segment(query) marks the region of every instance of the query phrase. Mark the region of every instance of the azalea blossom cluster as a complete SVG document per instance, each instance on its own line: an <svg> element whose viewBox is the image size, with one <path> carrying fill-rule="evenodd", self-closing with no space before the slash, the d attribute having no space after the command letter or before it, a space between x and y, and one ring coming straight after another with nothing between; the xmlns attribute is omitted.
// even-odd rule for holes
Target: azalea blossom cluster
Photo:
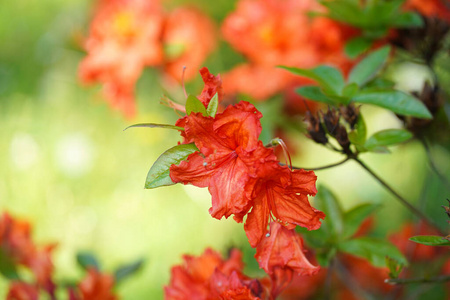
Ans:
<svg viewBox="0 0 450 300"><path fill-rule="evenodd" d="M180 7L168 13L163 10L159 0L99 0L90 29L89 37L85 40L84 45L87 55L81 63L79 73L83 82L88 83L99 82L103 84L103 91L111 106L123 112L128 118L135 114L134 88L136 83L145 67L159 67L163 69L164 73L179 81L184 66L188 67L185 75L187 79L193 77L205 58L215 47L215 40L214 27L212 21L197 9L189 7Z"/></svg>
<svg viewBox="0 0 450 300"><path fill-rule="evenodd" d="M240 102L235 105L231 105L213 116L206 116L200 112L192 112L178 120L175 125L182 129L181 134L184 139L183 144L194 143L198 150L179 163L170 166L170 177L174 183L191 184L198 187L207 187L212 197L212 206L209 211L213 217L219 219L233 215L234 220L241 223L247 215L244 228L251 246L257 248L256 257L261 268L265 270L272 280L271 294L274 298L290 281L294 273L312 275L320 269L310 264L304 255L302 239L294 231L297 224L310 230L318 229L325 214L311 206L308 200L308 195L315 195L317 191L315 185L316 177L313 171L291 170L288 166L280 164L272 148L267 148L258 140L261 129L260 119L263 115L249 102ZM220 102L221 82L220 77L212 75L205 67L201 71L205 86L198 100L207 109L215 94ZM178 276L177 272L173 271L173 276Z"/></svg>
<svg viewBox="0 0 450 300"><path fill-rule="evenodd" d="M258 100L265 100L277 93L296 86L303 85L308 82L283 70L275 68L279 65L285 65L306 68L314 67L321 63L326 63L334 65L346 71L352 66L352 62L344 53L344 46L347 41L356 34L356 30L325 17L312 17L307 14L313 12L324 12L324 7L319 4L317 0L306 0L302 1L292 0L242 0L237 3L237 9L229 14L224 21L221 28L224 38L235 49L246 57L247 62L237 65L224 74L224 85L228 93L232 94L241 93L249 95Z"/></svg>
<svg viewBox="0 0 450 300"><path fill-rule="evenodd" d="M165 287L165 299L169 300L194 299L229 299L256 300L275 299L290 282L295 272L298 276L313 275L319 271L319 267L313 266L306 258L303 252L303 242L300 236L274 221L271 225L271 236L263 241L259 247L255 256L270 278L253 279L243 274L242 254L236 249L231 250L228 260L223 260L217 252L208 249L199 257L185 255L183 265L173 267L170 284Z"/></svg>
<svg viewBox="0 0 450 300"><path fill-rule="evenodd" d="M6 300L39 300L42 293L48 295L49 299L56 299L56 291L58 287L55 283L53 277L54 267L51 258L51 253L55 245L47 245L43 247L39 247L34 244L31 238L31 227L28 222L12 218L8 213L3 213L0 219L0 251L2 262L2 270L8 270L8 274L3 274L11 280ZM68 299L73 300L115 300L116 298L112 290L114 285L114 278L108 274L103 274L92 268L88 272L87 276L75 286L67 288ZM17 270L18 265L30 270L33 275L32 281L22 280Z"/></svg>

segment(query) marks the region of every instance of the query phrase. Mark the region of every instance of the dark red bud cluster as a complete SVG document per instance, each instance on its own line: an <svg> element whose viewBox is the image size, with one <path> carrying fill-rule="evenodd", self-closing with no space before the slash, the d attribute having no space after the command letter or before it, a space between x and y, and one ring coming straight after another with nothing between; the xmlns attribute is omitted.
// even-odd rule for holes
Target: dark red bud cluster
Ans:
<svg viewBox="0 0 450 300"><path fill-rule="evenodd" d="M332 108L328 108L327 112L314 116L309 112L306 113L305 120L307 124L307 130L311 139L320 144L328 144L328 139L327 134L336 139L336 140L342 148L345 153L351 153L350 146L351 144L349 140L347 130L348 126L353 130L358 121L359 115L359 107L355 107L352 103L350 105L336 109ZM344 125L341 121L341 116L348 125L349 126Z"/></svg>
<svg viewBox="0 0 450 300"><path fill-rule="evenodd" d="M322 125L319 116L313 116L308 110L305 115L305 121L307 124L307 130L309 134L309 137L317 143L322 144L327 144L328 142L328 138L327 138L325 130Z"/></svg>
<svg viewBox="0 0 450 300"><path fill-rule="evenodd" d="M422 27L406 29L400 29L392 40L391 43L398 47L402 48L416 56L422 58L429 66L433 61L435 56L442 48L444 39L450 28L450 24L446 21L438 18L428 17L423 17L424 22L424 26Z"/></svg>

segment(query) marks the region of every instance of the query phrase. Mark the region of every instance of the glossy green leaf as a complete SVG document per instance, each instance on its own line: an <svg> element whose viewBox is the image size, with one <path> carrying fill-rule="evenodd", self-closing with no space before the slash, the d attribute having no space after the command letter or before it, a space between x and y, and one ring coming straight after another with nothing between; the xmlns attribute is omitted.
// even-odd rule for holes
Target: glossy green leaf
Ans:
<svg viewBox="0 0 450 300"><path fill-rule="evenodd" d="M423 236L415 236L410 238L409 240L410 240L417 243L430 246L450 246L450 241L441 236L421 235Z"/></svg>
<svg viewBox="0 0 450 300"><path fill-rule="evenodd" d="M130 128L146 127L147 128L158 128L171 129L184 131L184 128L182 127L171 125L165 124L147 123L139 123L141 124L136 124L129 126L128 127L124 129L124 131Z"/></svg>
<svg viewBox="0 0 450 300"><path fill-rule="evenodd" d="M352 83L345 86L342 92L342 95L347 98L351 98L354 96L355 96L359 89L359 87L356 83ZM349 100L348 100L344 102L347 102L348 104Z"/></svg>
<svg viewBox="0 0 450 300"><path fill-rule="evenodd" d="M381 131L374 134L365 142L364 147L370 150L382 146L388 146L393 145L404 142L412 138L413 134L407 130L401 129L389 129Z"/></svg>
<svg viewBox="0 0 450 300"><path fill-rule="evenodd" d="M305 69L290 67L281 66L281 68L285 69L297 75L309 78L314 80L319 83L322 88L323 88L325 93L333 95L341 95L343 88L345 84L344 79L341 72L337 69L329 66L322 65L312 69Z"/></svg>
<svg viewBox="0 0 450 300"><path fill-rule="evenodd" d="M377 77L365 84L365 89L369 91L372 90L378 89L383 90L383 89L386 90L393 89L395 86L395 82L392 81L387 79Z"/></svg>
<svg viewBox="0 0 450 300"><path fill-rule="evenodd" d="M424 25L424 23L422 17L418 14L414 12L405 12L400 14L398 14L395 19L394 17L392 20L390 24L393 27L401 28L420 27Z"/></svg>
<svg viewBox="0 0 450 300"><path fill-rule="evenodd" d="M202 102L196 97L192 95L189 95L186 101L186 114L188 115L192 113L192 112L197 113L202 113L205 117L207 114L206 109Z"/></svg>
<svg viewBox="0 0 450 300"><path fill-rule="evenodd" d="M355 129L349 132L348 136L351 143L357 146L363 146L366 140L367 132L367 131L364 119L362 114L360 112L357 123L355 126Z"/></svg>
<svg viewBox="0 0 450 300"><path fill-rule="evenodd" d="M419 118L423 118L428 119L433 118L431 114L422 102L410 95L399 91L391 90L373 90L369 91L364 91L359 93L351 99L353 102L376 105L385 108L394 112L400 115L411 116Z"/></svg>
<svg viewBox="0 0 450 300"><path fill-rule="evenodd" d="M361 225L363 221L369 217L369 216L380 206L376 204L367 203L363 204L360 204L346 212L345 212L343 217L344 221L344 227L343 238L345 239L350 237L354 235L357 231Z"/></svg>
<svg viewBox="0 0 450 300"><path fill-rule="evenodd" d="M215 117L216 114L218 109L218 93L216 93L211 99L206 110L207 115L213 117Z"/></svg>
<svg viewBox="0 0 450 300"><path fill-rule="evenodd" d="M321 227L324 227L328 234L332 239L337 240L341 235L343 231L343 214L342 209L336 197L330 190L323 186L319 186L317 195L318 201L316 202L317 208L324 212L326 216L323 222Z"/></svg>
<svg viewBox="0 0 450 300"><path fill-rule="evenodd" d="M6 254L3 249L0 248L0 272L6 279L11 280L17 280L20 278L19 277L16 266L10 255Z"/></svg>
<svg viewBox="0 0 450 300"><path fill-rule="evenodd" d="M134 274L141 269L144 263L144 259L140 259L132 263L128 264L127 264L118 268L114 273L115 282L118 283L129 277Z"/></svg>
<svg viewBox="0 0 450 300"><path fill-rule="evenodd" d="M387 60L390 52L390 46L386 46L373 52L368 55L351 70L348 79L348 83L355 83L361 87L373 78L379 71L384 65Z"/></svg>
<svg viewBox="0 0 450 300"><path fill-rule="evenodd" d="M365 52L370 48L372 44L372 40L364 37L356 37L347 42L344 49L345 53L351 58L355 58L361 54Z"/></svg>
<svg viewBox="0 0 450 300"><path fill-rule="evenodd" d="M89 252L78 252L76 258L78 263L82 268L86 270L90 268L95 268L96 270L100 270L100 265L95 255Z"/></svg>
<svg viewBox="0 0 450 300"><path fill-rule="evenodd" d="M396 260L401 264L406 266L408 264L407 260L401 252L393 245L387 241L368 237L359 238L350 240L343 241L337 245L340 251L354 255L363 258L368 259L374 266L379 267L386 267L386 256Z"/></svg>
<svg viewBox="0 0 450 300"><path fill-rule="evenodd" d="M146 189L150 189L162 186L166 186L175 184L170 177L170 166L174 164L178 164L182 161L186 159L191 154L200 150L192 143L190 144L184 144L178 145L169 149L162 154L155 162L152 166L147 175L145 186Z"/></svg>
<svg viewBox="0 0 450 300"><path fill-rule="evenodd" d="M332 105L338 104L334 101L334 100L326 96L318 86L305 86L300 88L296 89L296 92L307 99L327 104Z"/></svg>

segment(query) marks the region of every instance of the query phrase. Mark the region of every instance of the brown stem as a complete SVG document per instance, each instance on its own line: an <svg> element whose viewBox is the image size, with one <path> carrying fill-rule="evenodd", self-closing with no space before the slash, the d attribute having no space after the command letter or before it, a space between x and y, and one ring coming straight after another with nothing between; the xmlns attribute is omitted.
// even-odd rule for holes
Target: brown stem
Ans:
<svg viewBox="0 0 450 300"><path fill-rule="evenodd" d="M382 185L395 196L398 201L403 205L408 208L411 212L424 221L429 225L437 229L441 234L446 235L440 228L439 226L438 226L430 219L423 213L421 211L411 204L391 187L381 178L376 174L363 162L356 157L352 158L359 164L369 173Z"/></svg>
<svg viewBox="0 0 450 300"><path fill-rule="evenodd" d="M348 157L345 158L345 159L339 162L324 166L313 168L304 168L292 166L292 169L299 169L310 170L315 171L322 170L335 167L345 163L346 162L351 159Z"/></svg>
<svg viewBox="0 0 450 300"><path fill-rule="evenodd" d="M402 284L423 283L438 283L443 282L450 281L450 275L439 275L441 276L422 278L414 278L398 279L400 278L394 279L386 279L385 282L393 285Z"/></svg>

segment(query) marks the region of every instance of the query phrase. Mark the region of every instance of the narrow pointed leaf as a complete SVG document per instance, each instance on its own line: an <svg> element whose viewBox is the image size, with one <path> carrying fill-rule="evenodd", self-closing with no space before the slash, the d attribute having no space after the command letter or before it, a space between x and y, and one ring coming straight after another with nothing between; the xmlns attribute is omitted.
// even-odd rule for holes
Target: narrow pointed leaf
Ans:
<svg viewBox="0 0 450 300"><path fill-rule="evenodd" d="M198 149L193 142L190 144L184 144L178 145L169 149L162 154L155 162L152 166L147 175L145 186L146 189L150 189L162 186L166 186L175 184L170 177L170 166L174 164L178 164L182 161L186 159L191 154L199 150Z"/></svg>
<svg viewBox="0 0 450 300"><path fill-rule="evenodd" d="M139 123L141 124L136 124L129 126L128 127L124 129L124 131L130 128L146 127L147 128L158 128L171 129L184 131L184 128L177 126L166 124L147 123Z"/></svg>
<svg viewBox="0 0 450 300"><path fill-rule="evenodd" d="M96 270L100 270L100 265L95 255L89 252L78 252L76 258L78 263L82 268L86 270L90 268L95 268Z"/></svg>
<svg viewBox="0 0 450 300"><path fill-rule="evenodd" d="M16 266L10 255L7 255L3 249L0 249L0 273L7 279L12 280L16 280L20 279L19 275L18 274Z"/></svg>
<svg viewBox="0 0 450 300"><path fill-rule="evenodd" d="M427 109L424 104L414 97L410 95L400 91L392 90L372 90L360 92L352 98L353 102L376 105L387 109L391 111L400 115L409 116L420 118L431 119L432 117L431 113Z"/></svg>
<svg viewBox="0 0 450 300"><path fill-rule="evenodd" d="M372 44L372 40L362 37L357 37L352 39L345 44L345 48L344 50L347 55L351 58L355 58L366 51L370 48Z"/></svg>
<svg viewBox="0 0 450 300"><path fill-rule="evenodd" d="M331 105L336 105L337 103L332 99L328 97L321 91L320 87L314 86L306 86L296 89L296 92L307 99Z"/></svg>
<svg viewBox="0 0 450 300"><path fill-rule="evenodd" d="M333 95L341 95L343 88L345 84L344 79L341 72L337 69L326 65L322 65L312 69L304 69L292 67L280 66L280 67L289 71L294 74L309 78L314 80L319 83L326 93L329 93Z"/></svg>
<svg viewBox="0 0 450 300"><path fill-rule="evenodd" d="M337 245L340 251L354 255L363 258L368 259L371 263L373 265L377 267L386 267L386 256L396 260L401 264L406 266L408 264L407 260L401 252L392 244L387 241L379 239L367 237L360 238L343 241Z"/></svg>
<svg viewBox="0 0 450 300"><path fill-rule="evenodd" d="M206 110L207 115L213 117L215 117L216 114L218 109L218 93L216 93L211 99Z"/></svg>
<svg viewBox="0 0 450 300"><path fill-rule="evenodd" d="M189 95L186 101L186 114L188 115L192 113L192 112L197 113L202 113L205 117L207 114L206 109L202 102L196 97L192 95Z"/></svg>
<svg viewBox="0 0 450 300"><path fill-rule="evenodd" d="M342 209L337 199L333 193L324 186L319 186L317 195L318 199L317 204L317 208L324 212L326 216L325 220L323 222L322 227L327 231L331 238L335 240L339 238L343 231L343 214Z"/></svg>
<svg viewBox="0 0 450 300"><path fill-rule="evenodd" d="M118 268L114 273L115 282L118 283L122 281L130 276L134 274L141 269L144 263L144 259L140 259L136 261Z"/></svg>
<svg viewBox="0 0 450 300"><path fill-rule="evenodd" d="M430 236L425 235L421 236L415 236L410 238L409 240L420 244L431 246L450 246L450 241L441 236Z"/></svg>
<svg viewBox="0 0 450 300"><path fill-rule="evenodd" d="M404 142L412 138L413 134L407 130L401 129L389 129L381 131L374 134L365 142L364 147L370 150L374 149L381 146L389 146Z"/></svg>
<svg viewBox="0 0 450 300"><path fill-rule="evenodd" d="M354 235L357 231L361 225L363 221L369 217L369 216L380 206L376 204L367 203L361 204L355 207L344 213L343 220L344 218L344 230L343 235L344 239L348 238Z"/></svg>
<svg viewBox="0 0 450 300"><path fill-rule="evenodd" d="M372 79L384 65L388 58L390 51L390 46L386 46L382 48L373 52L368 55L359 63L352 69L349 75L348 82L357 84L361 87Z"/></svg>
<svg viewBox="0 0 450 300"><path fill-rule="evenodd" d="M423 19L422 19L420 15L414 12L405 12L396 16L391 23L392 27L401 28L416 27L420 27L424 25Z"/></svg>

